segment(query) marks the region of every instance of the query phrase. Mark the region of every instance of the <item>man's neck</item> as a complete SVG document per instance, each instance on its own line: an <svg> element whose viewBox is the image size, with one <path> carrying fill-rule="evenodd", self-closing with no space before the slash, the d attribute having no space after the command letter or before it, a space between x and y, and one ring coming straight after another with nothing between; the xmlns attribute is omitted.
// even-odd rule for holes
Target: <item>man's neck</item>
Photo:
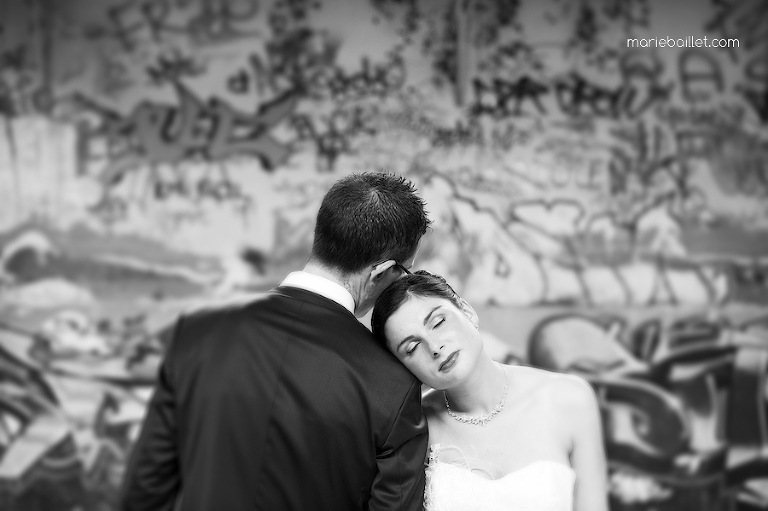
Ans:
<svg viewBox="0 0 768 511"><path fill-rule="evenodd" d="M352 296L356 304L358 303L359 295L354 291L354 286L350 285L349 279L343 277L337 272L331 271L326 267L310 261L308 261L302 271L314 275L324 278L345 288Z"/></svg>
<svg viewBox="0 0 768 511"><path fill-rule="evenodd" d="M331 271L325 267L317 264L310 261L306 263L306 264L302 271L318 276L322 277L338 284L344 286L343 280L338 273Z"/></svg>

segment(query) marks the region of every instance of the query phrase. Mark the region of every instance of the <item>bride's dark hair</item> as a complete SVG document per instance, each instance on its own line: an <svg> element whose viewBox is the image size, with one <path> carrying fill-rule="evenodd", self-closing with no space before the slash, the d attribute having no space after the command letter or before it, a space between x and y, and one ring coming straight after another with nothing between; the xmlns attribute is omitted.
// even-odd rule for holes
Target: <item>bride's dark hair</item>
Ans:
<svg viewBox="0 0 768 511"><path fill-rule="evenodd" d="M388 286L376 300L372 315L371 324L372 331L379 342L386 347L386 338L384 332L385 323L400 307L404 303L413 296L442 298L450 301L459 308L461 307L461 298L442 276L423 270L419 270L411 274L405 275Z"/></svg>

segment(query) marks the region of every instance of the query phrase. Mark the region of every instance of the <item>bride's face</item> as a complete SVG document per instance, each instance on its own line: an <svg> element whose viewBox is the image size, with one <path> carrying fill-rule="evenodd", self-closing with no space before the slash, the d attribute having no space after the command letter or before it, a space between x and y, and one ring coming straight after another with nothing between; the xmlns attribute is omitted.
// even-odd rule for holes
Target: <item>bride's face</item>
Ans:
<svg viewBox="0 0 768 511"><path fill-rule="evenodd" d="M452 302L445 299L432 297L411 297L387 320L384 329L388 347L407 368L426 385L439 390L450 388L463 381L475 366L482 349L482 340L474 321L476 317L470 306L459 308Z"/></svg>

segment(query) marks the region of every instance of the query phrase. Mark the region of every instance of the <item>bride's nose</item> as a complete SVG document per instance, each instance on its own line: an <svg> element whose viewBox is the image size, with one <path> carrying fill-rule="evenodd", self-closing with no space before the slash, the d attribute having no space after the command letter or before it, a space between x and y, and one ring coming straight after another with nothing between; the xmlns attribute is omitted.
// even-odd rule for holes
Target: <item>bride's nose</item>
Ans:
<svg viewBox="0 0 768 511"><path fill-rule="evenodd" d="M433 358L437 358L441 355L440 354L444 347L444 345L440 344L432 344L431 346L431 350Z"/></svg>

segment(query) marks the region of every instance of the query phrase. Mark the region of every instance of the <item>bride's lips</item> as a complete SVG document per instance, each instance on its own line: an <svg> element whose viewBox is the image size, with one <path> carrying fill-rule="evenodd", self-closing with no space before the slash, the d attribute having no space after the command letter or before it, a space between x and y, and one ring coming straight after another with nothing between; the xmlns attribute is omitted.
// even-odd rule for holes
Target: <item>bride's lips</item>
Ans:
<svg viewBox="0 0 768 511"><path fill-rule="evenodd" d="M455 364L459 355L459 351L455 351L450 354L446 360L439 366L439 371L446 371L453 367Z"/></svg>

